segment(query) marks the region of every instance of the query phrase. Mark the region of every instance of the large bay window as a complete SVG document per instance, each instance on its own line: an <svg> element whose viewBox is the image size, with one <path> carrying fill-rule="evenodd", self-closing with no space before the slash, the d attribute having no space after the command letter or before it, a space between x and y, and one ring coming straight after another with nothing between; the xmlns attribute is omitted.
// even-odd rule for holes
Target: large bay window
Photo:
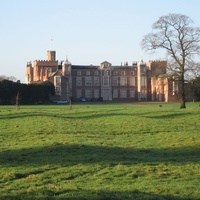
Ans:
<svg viewBox="0 0 200 200"><path fill-rule="evenodd" d="M85 86L92 86L92 77L85 77Z"/></svg>
<svg viewBox="0 0 200 200"><path fill-rule="evenodd" d="M126 86L126 77L122 77L121 75L120 80L120 85L122 86Z"/></svg>
<svg viewBox="0 0 200 200"><path fill-rule="evenodd" d="M109 86L109 77L108 76L104 76L103 79L103 86Z"/></svg>
<svg viewBox="0 0 200 200"><path fill-rule="evenodd" d="M93 80L94 81L93 85L95 86L99 86L99 77L97 77L95 76Z"/></svg>
<svg viewBox="0 0 200 200"><path fill-rule="evenodd" d="M55 93L55 94L60 96L61 94L61 77L59 76L55 76L54 79Z"/></svg>
<svg viewBox="0 0 200 200"><path fill-rule="evenodd" d="M82 86L82 77L76 77L76 86Z"/></svg>

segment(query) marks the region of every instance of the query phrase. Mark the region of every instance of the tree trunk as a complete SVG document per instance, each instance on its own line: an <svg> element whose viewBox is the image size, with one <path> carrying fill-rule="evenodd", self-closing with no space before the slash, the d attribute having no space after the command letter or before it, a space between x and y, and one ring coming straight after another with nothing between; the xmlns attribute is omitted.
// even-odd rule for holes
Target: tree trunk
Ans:
<svg viewBox="0 0 200 200"><path fill-rule="evenodd" d="M16 110L20 109L19 108L19 103L20 97L20 93L18 92L16 96Z"/></svg>
<svg viewBox="0 0 200 200"><path fill-rule="evenodd" d="M186 108L185 101L184 100L182 101L181 99L181 104L180 109L185 108Z"/></svg>
<svg viewBox="0 0 200 200"><path fill-rule="evenodd" d="M185 108L186 108L185 92L185 90L184 77L182 74L180 82L180 98L181 104L180 109Z"/></svg>

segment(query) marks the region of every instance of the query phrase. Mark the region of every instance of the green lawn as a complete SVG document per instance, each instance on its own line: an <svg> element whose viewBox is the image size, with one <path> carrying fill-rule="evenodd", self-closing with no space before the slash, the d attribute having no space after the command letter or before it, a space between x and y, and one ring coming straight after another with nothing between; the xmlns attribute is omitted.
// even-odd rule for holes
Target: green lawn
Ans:
<svg viewBox="0 0 200 200"><path fill-rule="evenodd" d="M179 109L180 104L158 104L154 103L112 104L83 103L74 105L71 111L68 105L28 106L21 106L17 112L14 106L0 106L0 200L39 200L55 199L62 200L66 199L77 200L89 199L99 200L114 199L112 200L133 199L150 200L164 199L168 200L173 199L183 200L188 199L195 200L200 199L200 110L199 103L188 103L186 109Z"/></svg>

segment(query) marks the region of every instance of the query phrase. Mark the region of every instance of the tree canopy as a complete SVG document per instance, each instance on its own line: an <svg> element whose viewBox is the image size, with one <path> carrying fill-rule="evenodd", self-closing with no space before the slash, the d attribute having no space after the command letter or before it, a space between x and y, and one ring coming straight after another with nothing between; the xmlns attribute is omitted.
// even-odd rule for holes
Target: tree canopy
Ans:
<svg viewBox="0 0 200 200"><path fill-rule="evenodd" d="M51 96L55 95L55 90L54 85L50 82L47 81L42 83L43 84L22 84L18 82L12 82L14 81L3 79L5 80L0 81L0 104L15 104L16 102L16 98L18 98L20 104L29 104L46 103L49 101L50 97Z"/></svg>
<svg viewBox="0 0 200 200"><path fill-rule="evenodd" d="M197 68L198 65L194 64L195 60L195 56L200 53L200 28L192 26L193 22L188 16L180 14L170 14L165 16L161 16L152 26L153 31L149 34L145 35L142 41L142 47L147 51L154 51L159 49L163 49L167 52L168 67L169 71L172 75L176 75L178 77L179 85L179 90L181 102L181 108L186 108L185 101L185 77L187 73L192 71Z"/></svg>

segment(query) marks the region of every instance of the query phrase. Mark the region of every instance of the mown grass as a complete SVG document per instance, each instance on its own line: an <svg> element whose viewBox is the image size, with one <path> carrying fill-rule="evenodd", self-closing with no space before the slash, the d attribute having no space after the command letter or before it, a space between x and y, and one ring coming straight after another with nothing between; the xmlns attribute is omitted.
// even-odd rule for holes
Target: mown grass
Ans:
<svg viewBox="0 0 200 200"><path fill-rule="evenodd" d="M164 104L160 105L155 103L127 104L91 104L85 103L73 105L72 110L66 105L32 106L21 106L17 112L13 106L0 106L0 200L41 199L71 199L75 200L90 199L98 200L111 199L174 199L183 200L188 199L195 200L200 199L200 122L200 109L198 103L187 103L187 109L179 109L179 104Z"/></svg>

